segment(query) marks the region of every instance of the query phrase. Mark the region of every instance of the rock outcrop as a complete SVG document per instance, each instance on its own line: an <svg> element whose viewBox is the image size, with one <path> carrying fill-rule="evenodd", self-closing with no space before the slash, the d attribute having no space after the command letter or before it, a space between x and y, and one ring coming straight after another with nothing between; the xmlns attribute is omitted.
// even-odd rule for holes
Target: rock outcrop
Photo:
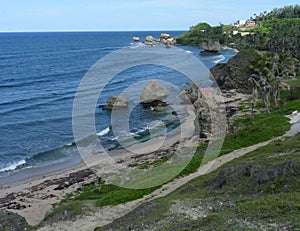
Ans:
<svg viewBox="0 0 300 231"><path fill-rule="evenodd" d="M8 212L0 211L0 230L12 230L21 231L29 229L29 226L26 221L25 218L21 217L21 216L14 213Z"/></svg>
<svg viewBox="0 0 300 231"><path fill-rule="evenodd" d="M164 33L162 33L160 37L162 39L169 39L170 38L170 34Z"/></svg>
<svg viewBox="0 0 300 231"><path fill-rule="evenodd" d="M135 42L139 42L140 40L140 38L136 36L134 37L133 38L134 43Z"/></svg>
<svg viewBox="0 0 300 231"><path fill-rule="evenodd" d="M196 125L196 130L201 138L206 138L210 137L212 132L212 128L211 123L212 123L211 118L209 107L209 106L204 97L201 97L195 101L194 104L196 116L195 127Z"/></svg>
<svg viewBox="0 0 300 231"><path fill-rule="evenodd" d="M219 64L211 69L211 73L219 87L224 90L237 89L238 92L247 94L251 93L251 86L248 80L252 73L251 69L249 67L250 63L256 59L258 55L255 51L241 51L235 56L226 64Z"/></svg>
<svg viewBox="0 0 300 231"><path fill-rule="evenodd" d="M189 104L193 104L196 116L195 125L196 134L199 134L200 139L201 138L209 138L212 132L211 120L211 116L209 106L205 98L201 92L199 87L196 83L192 82L188 84L188 88L183 91L180 95L180 99L185 103Z"/></svg>
<svg viewBox="0 0 300 231"><path fill-rule="evenodd" d="M191 82L189 83L188 84L188 88L183 90L180 95L179 98L185 103L191 103L193 104L201 95L201 91L199 91L199 88L196 83L192 82Z"/></svg>
<svg viewBox="0 0 300 231"><path fill-rule="evenodd" d="M204 54L207 53L216 53L221 50L221 46L219 42L220 41L215 41L210 39L206 41L204 41L200 44L200 48L204 50L205 51Z"/></svg>
<svg viewBox="0 0 300 231"><path fill-rule="evenodd" d="M145 86L141 94L141 95L140 99L142 103L150 103L158 100L162 100L169 95L169 93L167 89L161 85L159 81L155 80L152 80Z"/></svg>
<svg viewBox="0 0 300 231"><path fill-rule="evenodd" d="M154 37L152 36L147 36L146 38L146 42L153 42L154 41Z"/></svg>
<svg viewBox="0 0 300 231"><path fill-rule="evenodd" d="M176 39L175 37L171 37L170 34L164 33L162 33L160 37L160 39L156 39L152 36L150 36L150 35L146 37L146 42L145 40L144 44L149 46L153 46L157 45L162 44L166 45L167 47L171 47L171 46L176 44Z"/></svg>
<svg viewBox="0 0 300 231"><path fill-rule="evenodd" d="M121 96L112 96L107 99L107 105L100 105L99 107L103 109L104 110L112 110L112 109L128 107L129 103L129 99L127 97Z"/></svg>

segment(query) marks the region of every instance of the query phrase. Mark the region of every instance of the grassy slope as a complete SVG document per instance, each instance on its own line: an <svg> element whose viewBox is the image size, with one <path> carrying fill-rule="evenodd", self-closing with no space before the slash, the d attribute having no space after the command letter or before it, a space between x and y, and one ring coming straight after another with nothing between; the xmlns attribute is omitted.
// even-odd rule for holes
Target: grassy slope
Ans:
<svg viewBox="0 0 300 231"><path fill-rule="evenodd" d="M111 225L99 230L124 230L130 227L139 230L150 228L160 230L254 230L266 228L273 230L282 230L285 226L293 230L300 229L300 182L299 177L300 171L300 135L284 141L276 141L269 145L232 162L207 176L199 177L168 196L144 205ZM282 135L289 126L285 117L283 116L300 109L300 100L286 101L290 97L290 93L283 92L282 97L285 102L283 109L274 110L269 114L262 113L255 116L253 124L249 116L235 122L237 126L242 128L234 134L226 137L221 153L223 155L236 149L271 139L273 137ZM264 173L270 174L274 170L290 163L297 165L292 167L284 174L276 178L263 182L255 181L255 174ZM190 164L180 175L186 175L195 171L200 166L202 155L196 155ZM300 86L299 75L297 80L292 83L297 92ZM177 204L181 204L182 208L172 209ZM180 214L174 214L175 210L183 212ZM194 214L196 220L189 218ZM204 147L199 147L200 154Z"/></svg>
<svg viewBox="0 0 300 231"><path fill-rule="evenodd" d="M98 230L128 230L130 226L133 230L232 230L255 230L264 228L276 230L281 230L286 227L292 230L300 229L300 147L300 135L283 141L276 141L271 144L232 162L222 167L218 170L208 175L197 178L190 182L171 194L165 197L143 205L127 215L110 225ZM271 173L279 171L278 175L273 178ZM285 169L281 172L277 169ZM264 176L270 176L270 179Z"/></svg>
<svg viewBox="0 0 300 231"><path fill-rule="evenodd" d="M124 189L111 185L100 184L98 185L91 185L86 187L83 192L79 192L75 195L71 195L59 204L55 206L55 208L45 219L45 223L61 220L66 220L75 219L77 215L82 215L84 211L92 211L100 207L108 205L115 205L138 199L158 188L139 190ZM300 106L300 100L286 101L284 108L272 111L271 114L260 113L255 116L252 124L249 115L236 121L235 126L240 129L232 135L227 136L222 149L220 155L226 154L236 149L248 146L268 140L275 136L280 136L290 127L284 115L288 114L295 110L299 110ZM187 175L196 171L200 165L202 160L202 154L206 147L205 145L199 147L197 153L186 168L178 177ZM212 214L210 219L214 220L215 219L222 223L223 217L216 214ZM281 147L281 151L288 147L288 144L276 144L275 147ZM297 91L300 85L300 81L293 81L293 85ZM261 156L260 153L266 150L262 149L257 152L257 159ZM236 188L240 195L244 195L244 192L238 187ZM283 95L286 100L290 97L289 93L284 93ZM238 206L250 206L253 204L241 203ZM204 199L206 196L202 198L203 194L199 194L197 189L197 197ZM245 102L241 109L244 110L247 108L247 102ZM261 202L258 198L258 201L253 200L252 203L256 204ZM208 177L200 178L196 180L209 179L209 175ZM168 205L163 211L168 211ZM173 193L174 198L179 194ZM164 199L158 203L163 204ZM296 140L295 145L298 145L298 140ZM220 196L223 197L224 193L220 193ZM214 196L210 200L215 201ZM239 213L239 209L233 211ZM188 187L192 184L189 184L184 187ZM152 218L150 215L149 220L150 222ZM261 169L265 168L262 164ZM266 151L270 148L271 147L267 147ZM264 158L260 161L264 162ZM268 199L272 200L272 196ZM190 197L185 195L184 197Z"/></svg>
<svg viewBox="0 0 300 231"><path fill-rule="evenodd" d="M156 188L140 190L125 189L110 185L101 184L99 185L91 185L86 187L82 192L75 195L71 195L58 205L55 208L46 218L45 222L74 219L78 215L82 215L82 211L92 211L100 207L108 205L115 205L140 198L154 191ZM275 110L270 114L257 114L254 119L254 124L250 124L250 118L246 117L238 121L238 127L244 127L234 134L226 137L220 156L223 155L236 149L258 143L270 139L274 136L280 136L290 127L283 115L291 112L300 106L300 101L291 101L285 104L285 109ZM198 155L195 156L187 167L179 176L187 175L196 171L200 165L202 160L202 155L199 155L205 150L205 146L201 146L198 151ZM277 126L273 126L275 122Z"/></svg>

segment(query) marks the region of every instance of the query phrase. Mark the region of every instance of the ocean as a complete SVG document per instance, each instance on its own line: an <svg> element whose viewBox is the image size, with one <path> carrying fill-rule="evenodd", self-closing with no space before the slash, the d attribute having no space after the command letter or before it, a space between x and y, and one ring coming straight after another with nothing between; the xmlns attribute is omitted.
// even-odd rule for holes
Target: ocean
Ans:
<svg viewBox="0 0 300 231"><path fill-rule="evenodd" d="M75 95L80 82L92 65L105 56L124 47L137 46L142 44L132 42L133 36L139 36L143 41L148 34L158 38L162 31L143 32L82 32L48 33L0 33L0 180L0 184L7 181L11 174L16 171L55 164L61 169L60 163L64 163L63 168L78 164L81 160L74 143L72 127L72 110ZM99 105L105 104L107 98L120 93L124 89L137 81L152 79L154 77L165 81L171 78L176 85L181 89L185 87L188 80L181 74L163 67L151 65L144 65L121 73L101 94L98 101ZM151 121L164 120L170 131L178 126L180 122L171 118L171 110L158 113L143 110L141 106L136 106L130 116L130 134L123 134L125 140L127 136L135 135L138 141L148 140ZM110 126L110 112L97 108L95 115L98 135L106 148L117 148L118 144ZM200 56L198 47L181 46L180 48L192 53L203 62L208 69L219 63L225 63L237 53L231 50L223 50L216 56ZM171 35L176 36L184 31L168 31Z"/></svg>

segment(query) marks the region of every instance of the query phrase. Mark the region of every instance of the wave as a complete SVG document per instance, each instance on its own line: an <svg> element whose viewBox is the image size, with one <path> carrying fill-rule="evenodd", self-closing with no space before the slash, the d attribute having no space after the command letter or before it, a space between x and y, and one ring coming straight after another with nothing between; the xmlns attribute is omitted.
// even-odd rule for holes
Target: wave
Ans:
<svg viewBox="0 0 300 231"><path fill-rule="evenodd" d="M97 132L97 136L101 136L100 137L105 135L109 133L110 132L110 128L109 127L105 129L98 133Z"/></svg>
<svg viewBox="0 0 300 231"><path fill-rule="evenodd" d="M73 154L75 154L76 146L75 141L74 143L70 143L47 151L37 153L33 155L25 160L27 162L22 166L27 167L35 166L37 165L50 164L54 162L58 162L64 160L69 157Z"/></svg>
<svg viewBox="0 0 300 231"><path fill-rule="evenodd" d="M32 84L43 83L48 83L53 82L57 79L61 78L65 78L68 74L68 76L81 75L87 72L86 68L81 70L67 71L63 72L36 76L32 76L32 78L24 81L20 81L16 79L12 78L13 79L6 79L5 82L0 84L0 88L9 88L20 87L31 86Z"/></svg>
<svg viewBox="0 0 300 231"><path fill-rule="evenodd" d="M225 60L227 58L223 55L218 55L220 56L214 57L218 59L212 62L216 64L217 64Z"/></svg>
<svg viewBox="0 0 300 231"><path fill-rule="evenodd" d="M23 53L25 52L19 53L10 53L2 54L0 57L1 60L13 59L18 58L24 58L29 56L33 56L37 54L40 55L49 55L53 54L53 55L69 53L87 52L104 51L108 51L115 50L123 48L124 47L118 46L110 46L112 47L94 48L83 48L85 49L72 48L64 50L56 51L58 50L46 51L34 51Z"/></svg>
<svg viewBox="0 0 300 231"><path fill-rule="evenodd" d="M28 126L35 126L48 123L63 122L67 121L71 121L72 118L71 115L65 115L67 116L55 117L46 117L42 119L36 120L28 120L15 122L11 122L5 123L0 125L1 128L5 128L11 126L17 125Z"/></svg>
<svg viewBox="0 0 300 231"><path fill-rule="evenodd" d="M140 42L136 43L132 43L130 44L130 48L132 48L132 49L146 46L144 43Z"/></svg>
<svg viewBox="0 0 300 231"><path fill-rule="evenodd" d="M0 168L0 173L3 172L13 171L17 169L19 167L25 165L27 161L25 160L20 160L22 161L14 162L5 167L1 169Z"/></svg>

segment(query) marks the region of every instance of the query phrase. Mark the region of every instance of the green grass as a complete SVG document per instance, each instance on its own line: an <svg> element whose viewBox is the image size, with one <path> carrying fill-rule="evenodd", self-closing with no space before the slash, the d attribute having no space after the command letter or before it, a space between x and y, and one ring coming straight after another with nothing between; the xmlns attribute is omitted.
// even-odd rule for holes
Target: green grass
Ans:
<svg viewBox="0 0 300 231"><path fill-rule="evenodd" d="M245 127L234 134L226 136L220 155L223 155L238 149L256 144L262 142L269 140L273 137L281 136L290 128L290 124L288 123L288 119L284 117L281 113L274 111L269 115L263 114L255 115L254 119L252 124L250 116L246 116L243 120L239 120L239 126ZM276 124L276 126L273 125Z"/></svg>
<svg viewBox="0 0 300 231"><path fill-rule="evenodd" d="M56 205L53 211L48 214L44 220L44 222L62 220L70 220L82 215L87 212L91 212L97 208L110 205L112 206L120 204L139 199L157 189L158 188L151 188L138 190L123 188L114 185L102 183L98 185L90 185L85 187L81 193L77 193L77 195L70 195L63 200L62 202Z"/></svg>
<svg viewBox="0 0 300 231"><path fill-rule="evenodd" d="M290 230L299 230L300 224L300 135L281 141L275 141L270 144L231 162L226 164L219 169L205 176L198 177L167 196L153 201L153 208L149 211L142 206L110 226L97 230L106 230L109 228L114 228L111 230L126 230L129 226L133 229L137 229L143 227L155 227L156 223L164 226L151 229L154 230L261 230L266 227L269 230L282 230L284 226ZM263 183L258 182L255 177L260 172L276 168L291 161L298 164L296 168L287 172L280 176L270 179ZM173 213L172 206L177 202L189 205L188 201L191 201L192 206L185 211L191 211L196 208L200 207L200 211L206 211L207 215L204 217L199 216L198 220L192 220L183 213ZM218 183L222 177L224 172L227 172L224 185L220 188ZM250 166L254 169L251 176L246 174ZM277 228L272 227L270 224L276 224ZM234 169L234 171L227 171L230 169Z"/></svg>

